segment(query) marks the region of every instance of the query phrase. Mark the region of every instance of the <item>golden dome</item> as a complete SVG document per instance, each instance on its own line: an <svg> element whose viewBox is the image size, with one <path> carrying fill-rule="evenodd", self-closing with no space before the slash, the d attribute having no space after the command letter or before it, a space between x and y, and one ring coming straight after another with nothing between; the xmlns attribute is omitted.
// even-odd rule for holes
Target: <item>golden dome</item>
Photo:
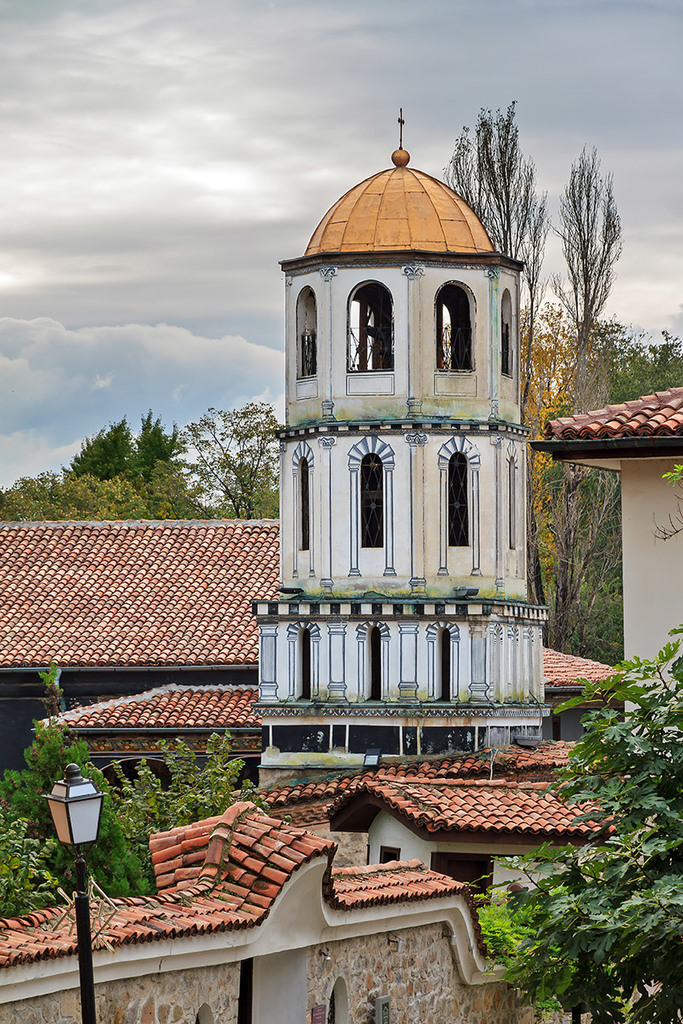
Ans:
<svg viewBox="0 0 683 1024"><path fill-rule="evenodd" d="M494 248L485 229L474 212L460 196L442 182L422 172L408 167L409 154L400 148L392 155L393 167L376 174L352 188L331 207L314 231L305 254L377 252L412 250L435 252L474 253L493 252Z"/></svg>

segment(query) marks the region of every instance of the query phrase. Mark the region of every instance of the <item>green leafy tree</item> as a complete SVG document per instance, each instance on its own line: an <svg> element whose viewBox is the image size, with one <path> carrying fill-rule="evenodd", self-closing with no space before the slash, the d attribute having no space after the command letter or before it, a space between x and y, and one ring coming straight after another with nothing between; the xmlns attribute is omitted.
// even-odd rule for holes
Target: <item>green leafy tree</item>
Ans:
<svg viewBox="0 0 683 1024"><path fill-rule="evenodd" d="M152 834L222 814L232 801L244 762L230 757L230 738L227 734L213 734L208 741L206 765L200 768L194 753L183 741L159 742L158 747L169 776L163 782L146 761L142 761L133 779L127 778L118 764L114 764L119 784L113 791L114 805L130 848L145 866L149 880L153 883L154 875L149 855L148 842ZM251 783L244 781L238 798L252 800L263 806Z"/></svg>
<svg viewBox="0 0 683 1024"><path fill-rule="evenodd" d="M134 441L134 451L132 456L130 469L133 474L141 476L148 486L152 481L156 467L160 464L169 467L179 468L179 458L182 453L182 443L178 427L174 424L171 433L165 431L159 417L154 420L150 409L146 416L142 417L140 431Z"/></svg>
<svg viewBox="0 0 683 1024"><path fill-rule="evenodd" d="M26 769L6 771L0 786L0 803L7 820L29 822L27 837L43 842L55 833L44 796L63 775L67 764L75 762L105 795L98 842L88 852L88 862L94 878L111 897L144 893L149 887L145 879L141 862L137 855L129 849L113 805L110 789L101 772L89 763L87 744L83 741L74 741L64 728L53 723L47 726L36 723L35 740L25 752ZM74 858L71 851L56 843L44 860L46 868L66 891L72 890L75 884Z"/></svg>
<svg viewBox="0 0 683 1024"><path fill-rule="evenodd" d="M0 917L23 916L52 902L57 898L58 879L50 870L48 864L54 859L57 843L52 839L40 839L30 835L30 823L25 819L13 817L0 805Z"/></svg>
<svg viewBox="0 0 683 1024"><path fill-rule="evenodd" d="M602 329L611 335L608 340L610 369L609 398L610 403L616 404L680 386L683 381L683 342L664 330L662 343L655 343L647 336L636 333L620 324L610 321Z"/></svg>
<svg viewBox="0 0 683 1024"><path fill-rule="evenodd" d="M80 451L72 460L67 472L77 477L85 475L93 476L100 480L111 480L118 477L147 484L151 482L157 462L178 468L182 449L180 432L175 423L171 432L165 431L160 417L153 418L152 410L141 418L141 426L138 434L134 434L125 416L121 421L101 430L84 441Z"/></svg>
<svg viewBox="0 0 683 1024"><path fill-rule="evenodd" d="M125 416L121 421L101 430L84 441L80 451L72 460L69 467L70 473L77 477L85 475L93 476L100 480L109 480L126 474L130 471L134 455L134 444L132 432Z"/></svg>
<svg viewBox="0 0 683 1024"><path fill-rule="evenodd" d="M224 516L245 519L270 518L278 516L278 479L279 457L276 433L279 426L271 405L261 402L250 402L242 408L225 412L211 408L198 422L188 424L183 435L187 447L196 455L196 462L189 466L192 480L202 491L207 508L214 509Z"/></svg>
<svg viewBox="0 0 683 1024"><path fill-rule="evenodd" d="M522 944L508 971L509 978L533 999L557 995L567 1007L588 1001L594 1024L670 1024L679 1020L683 1001L683 703L683 662L679 640L667 644L654 661L634 659L620 666L621 672L602 684L586 683L584 695L562 706L571 708L588 699L598 706L583 718L586 729L554 789L569 802L589 801L589 817L599 822L599 830L584 847L544 847L522 859L533 885L515 896L524 913L534 915L535 931ZM625 713L618 709L626 701Z"/></svg>
<svg viewBox="0 0 683 1024"><path fill-rule="evenodd" d="M15 522L81 520L110 520L147 518L148 507L144 498L131 482L120 476L105 481L91 475L75 476L69 473L44 472L35 477L25 477L20 479L11 487L0 493L0 514L3 520Z"/></svg>

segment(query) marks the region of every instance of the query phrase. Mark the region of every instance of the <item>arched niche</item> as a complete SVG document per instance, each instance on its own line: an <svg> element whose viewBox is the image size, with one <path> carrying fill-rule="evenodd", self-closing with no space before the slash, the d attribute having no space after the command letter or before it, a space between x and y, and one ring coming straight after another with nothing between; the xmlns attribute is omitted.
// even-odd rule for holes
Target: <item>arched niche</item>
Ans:
<svg viewBox="0 0 683 1024"><path fill-rule="evenodd" d="M392 370L394 366L394 343L393 302L391 294L387 288L378 282L370 281L360 285L353 290L349 298L348 307L348 331L347 368L349 372L362 372L386 370Z"/></svg>
<svg viewBox="0 0 683 1024"><path fill-rule="evenodd" d="M307 286L302 289L297 298L296 311L297 370L297 380L315 376L317 372L317 306L315 294L311 287Z"/></svg>
<svg viewBox="0 0 683 1024"><path fill-rule="evenodd" d="M501 374L509 377L513 376L514 350L512 328L512 304L509 290L505 288L501 302Z"/></svg>
<svg viewBox="0 0 683 1024"><path fill-rule="evenodd" d="M436 364L437 370L449 372L454 371L469 371L473 369L473 300L468 290L460 284L449 281L438 290L435 300L436 335Z"/></svg>

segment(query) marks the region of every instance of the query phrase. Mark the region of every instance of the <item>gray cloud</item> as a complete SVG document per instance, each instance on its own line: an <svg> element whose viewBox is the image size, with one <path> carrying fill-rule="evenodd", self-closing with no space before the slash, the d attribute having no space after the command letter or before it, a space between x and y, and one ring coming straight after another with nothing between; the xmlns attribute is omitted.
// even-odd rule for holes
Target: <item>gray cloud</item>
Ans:
<svg viewBox="0 0 683 1024"><path fill-rule="evenodd" d="M7 485L17 476L43 468L56 468L78 448L81 438L126 415L134 427L149 407L166 421L184 423L199 416L212 404L224 408L236 407L257 396L281 406L282 355L266 347L252 344L239 337L206 338L176 326L133 324L123 326L70 329L48 318L25 321L1 318L0 331L0 485ZM33 449L47 460L43 466L30 454ZM22 467L24 458L30 460L31 471Z"/></svg>
<svg viewBox="0 0 683 1024"><path fill-rule="evenodd" d="M571 163L584 144L599 146L604 168L613 171L626 242L609 311L652 330L681 323L683 154L678 133L683 11L678 0L425 0L347 0L343 5L310 0L201 0L34 0L3 7L0 13L0 134L0 315L23 322L45 317L66 326L55 335L50 373L72 396L66 426L45 402L47 364L29 363L21 384L29 410L11 401L3 412L5 434L39 429L36 451L57 449L128 410L133 416L162 402L181 421L222 400L220 382L200 361L216 359L228 380L242 373L228 339L240 335L266 356L282 346L282 283L276 260L301 254L317 221L342 191L386 165L396 142L397 107L406 110L406 140L416 166L439 176L461 124L474 122L480 106L503 107L516 98L524 148L536 159L540 181L555 206ZM146 350L142 327L164 321L203 339L182 365L189 381L175 382L169 366L153 366L164 346ZM21 358L11 351L11 331L2 330L0 348L19 375ZM562 269L556 240L549 245L547 271ZM258 383L256 375L229 393L249 396ZM106 330L136 324L115 346ZM112 375L111 383L88 392L89 385ZM276 394L282 386L271 375L267 386ZM124 356L138 376L123 373Z"/></svg>

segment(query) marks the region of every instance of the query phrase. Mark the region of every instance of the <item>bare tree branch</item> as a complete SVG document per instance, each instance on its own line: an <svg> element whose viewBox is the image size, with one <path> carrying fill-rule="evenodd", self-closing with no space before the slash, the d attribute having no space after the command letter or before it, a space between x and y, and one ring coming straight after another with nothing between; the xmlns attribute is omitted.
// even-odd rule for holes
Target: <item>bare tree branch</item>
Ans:
<svg viewBox="0 0 683 1024"><path fill-rule="evenodd" d="M561 240L568 276L567 285L556 275L553 280L554 290L572 319L577 333L577 362L574 392L574 412L585 411L588 394L588 359L591 331L609 296L614 280L614 266L622 251L621 223L614 198L612 176L601 177L600 162L596 148L589 152L584 148L579 158L572 166L569 181L560 199L560 228L556 230Z"/></svg>

